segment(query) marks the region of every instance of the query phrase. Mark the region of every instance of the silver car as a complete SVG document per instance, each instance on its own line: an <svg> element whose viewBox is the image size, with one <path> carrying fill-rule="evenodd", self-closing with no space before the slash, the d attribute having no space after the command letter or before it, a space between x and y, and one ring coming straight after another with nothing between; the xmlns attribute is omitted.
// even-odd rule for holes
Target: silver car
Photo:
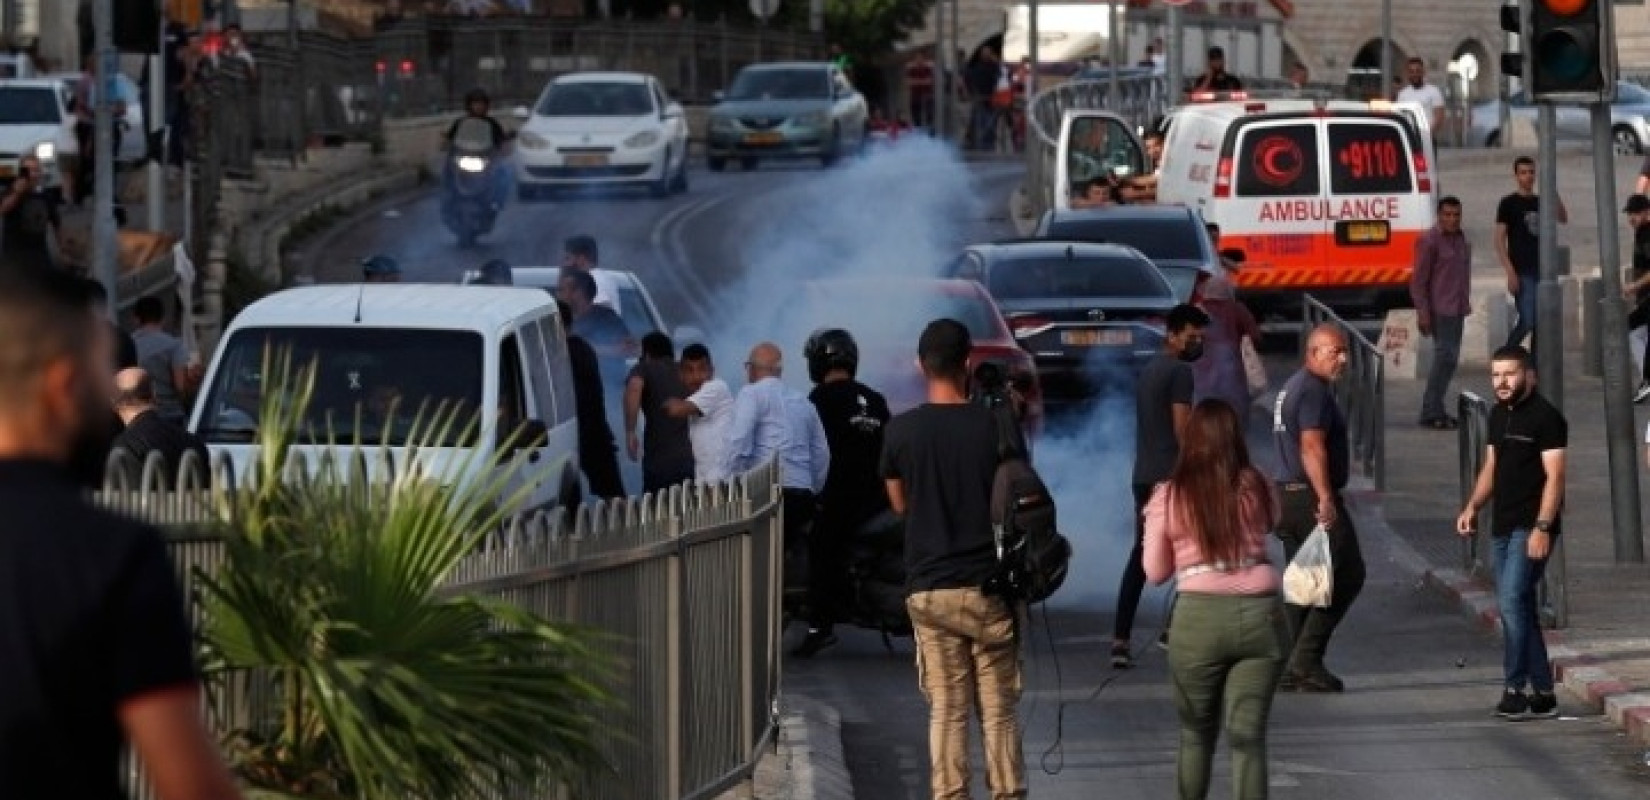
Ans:
<svg viewBox="0 0 1650 800"><path fill-rule="evenodd" d="M837 66L826 62L790 62L750 65L739 71L726 93L717 92L717 103L710 112L706 145L708 168L720 172L731 158L741 161L743 168L752 169L763 159L818 159L828 167L841 156L858 153L866 141L868 110L866 101Z"/></svg>
<svg viewBox="0 0 1650 800"><path fill-rule="evenodd" d="M1631 82L1617 81L1617 98L1612 107L1612 137L1616 154L1642 154L1650 139L1650 90ZM1501 100L1492 100L1473 106L1468 137L1468 142L1489 147L1499 146L1501 140L1500 123ZM1587 140L1591 137L1589 111L1582 107L1558 106L1556 116L1559 140ZM1510 115L1528 121L1533 127L1537 118L1537 107L1526 99L1526 95L1521 91L1513 94L1510 100Z"/></svg>

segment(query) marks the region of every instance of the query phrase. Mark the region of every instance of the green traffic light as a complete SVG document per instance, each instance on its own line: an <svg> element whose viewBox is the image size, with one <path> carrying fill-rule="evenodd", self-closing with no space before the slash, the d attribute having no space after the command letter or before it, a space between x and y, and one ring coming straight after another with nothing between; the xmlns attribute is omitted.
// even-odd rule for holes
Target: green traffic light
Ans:
<svg viewBox="0 0 1650 800"><path fill-rule="evenodd" d="M1565 28L1546 32L1535 45L1535 54L1539 73L1551 80L1567 82L1576 81L1586 77L1591 69L1595 68L1593 49L1572 29Z"/></svg>

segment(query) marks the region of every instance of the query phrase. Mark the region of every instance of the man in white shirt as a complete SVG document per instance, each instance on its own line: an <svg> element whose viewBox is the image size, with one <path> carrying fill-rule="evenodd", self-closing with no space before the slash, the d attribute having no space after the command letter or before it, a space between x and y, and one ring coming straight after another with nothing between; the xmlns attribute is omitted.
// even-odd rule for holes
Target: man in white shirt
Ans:
<svg viewBox="0 0 1650 800"><path fill-rule="evenodd" d="M731 477L726 470L728 436L733 416L734 398L726 382L715 377L714 368L710 353L704 345L695 343L683 348L680 363L683 381L690 395L685 399L666 400L665 411L670 415L689 419L689 433L695 461L695 479L700 483L714 483L723 481Z"/></svg>
<svg viewBox="0 0 1650 800"><path fill-rule="evenodd" d="M1407 83L1397 94L1395 99L1399 102L1412 102L1420 105L1427 110L1434 137L1442 129L1444 112L1446 101L1442 91L1436 86L1425 81L1425 63L1420 57L1410 57L1406 64L1406 73Z"/></svg>
<svg viewBox="0 0 1650 800"><path fill-rule="evenodd" d="M608 307L617 312L621 312L618 299L619 291L617 278L607 271L598 269L599 259L598 246L594 237L587 234L578 234L565 240L562 266L574 268L590 273L595 280L597 287L594 304Z"/></svg>

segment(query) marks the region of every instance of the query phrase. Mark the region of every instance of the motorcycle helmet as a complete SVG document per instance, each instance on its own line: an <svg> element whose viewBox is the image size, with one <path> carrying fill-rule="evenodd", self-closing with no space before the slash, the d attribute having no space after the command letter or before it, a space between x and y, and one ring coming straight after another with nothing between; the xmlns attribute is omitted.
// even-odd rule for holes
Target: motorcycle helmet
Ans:
<svg viewBox="0 0 1650 800"><path fill-rule="evenodd" d="M836 328L816 330L809 338L804 347L804 356L807 362L810 380L819 384L831 370L843 369L852 377L856 375L859 358L857 343L848 331Z"/></svg>

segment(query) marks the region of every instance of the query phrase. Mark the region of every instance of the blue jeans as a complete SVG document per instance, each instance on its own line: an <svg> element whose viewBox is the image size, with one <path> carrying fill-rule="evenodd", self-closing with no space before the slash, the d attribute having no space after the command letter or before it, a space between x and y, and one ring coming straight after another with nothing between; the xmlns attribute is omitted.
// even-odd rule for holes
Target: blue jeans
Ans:
<svg viewBox="0 0 1650 800"><path fill-rule="evenodd" d="M1433 358L1422 399L1420 417L1422 423L1444 418L1448 415L1444 403L1445 395L1457 369L1464 328L1464 317L1434 314L1432 318L1433 332Z"/></svg>
<svg viewBox="0 0 1650 800"><path fill-rule="evenodd" d="M1517 319L1510 331L1506 343L1508 346L1522 344L1525 338L1534 332L1538 312L1537 291L1540 276L1519 274L1519 289L1514 296ZM1534 353L1534 342L1532 338L1529 350Z"/></svg>
<svg viewBox="0 0 1650 800"><path fill-rule="evenodd" d="M1504 639L1504 674L1507 689L1522 691L1527 685L1540 692L1552 692L1554 684L1550 661L1541 629L1536 590L1547 562L1531 560L1527 554L1529 529L1516 529L1506 536L1493 537L1493 564Z"/></svg>

